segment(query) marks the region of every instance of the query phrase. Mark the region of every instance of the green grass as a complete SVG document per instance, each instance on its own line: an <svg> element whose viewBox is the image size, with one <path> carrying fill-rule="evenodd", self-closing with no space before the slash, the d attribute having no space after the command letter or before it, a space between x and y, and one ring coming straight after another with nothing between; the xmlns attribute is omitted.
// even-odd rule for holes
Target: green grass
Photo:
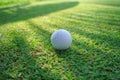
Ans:
<svg viewBox="0 0 120 80"><path fill-rule="evenodd" d="M12 4L30 3L30 2L35 2L35 1L43 1L43 0L0 0L0 6L12 5ZM45 0L44 1L45 1Z"/></svg>
<svg viewBox="0 0 120 80"><path fill-rule="evenodd" d="M0 80L57 80L120 80L120 4L119 0L80 0L73 0L68 1L66 0L62 0L56 1L58 0L30 2L25 1L27 2L15 5L11 3L7 4L2 3L5 4L0 7ZM72 44L70 48L64 51L59 51L54 49L50 42L50 38L52 33L57 30L62 28L67 30L71 33L73 40Z"/></svg>

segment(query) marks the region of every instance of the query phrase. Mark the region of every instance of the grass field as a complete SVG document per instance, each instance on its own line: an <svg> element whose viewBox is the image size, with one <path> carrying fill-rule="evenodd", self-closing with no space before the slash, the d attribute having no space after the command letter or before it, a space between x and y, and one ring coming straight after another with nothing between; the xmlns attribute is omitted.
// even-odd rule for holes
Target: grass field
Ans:
<svg viewBox="0 0 120 80"><path fill-rule="evenodd" d="M44 1L34 0L30 2L27 0L23 0L23 2L18 4L17 0L14 0L14 2L4 2L5 0L0 1L1 6L0 7L0 80L120 80L120 0L52 0ZM51 44L50 39L52 33L59 29L66 29L71 33L73 40L71 47L65 51L61 51L55 50Z"/></svg>

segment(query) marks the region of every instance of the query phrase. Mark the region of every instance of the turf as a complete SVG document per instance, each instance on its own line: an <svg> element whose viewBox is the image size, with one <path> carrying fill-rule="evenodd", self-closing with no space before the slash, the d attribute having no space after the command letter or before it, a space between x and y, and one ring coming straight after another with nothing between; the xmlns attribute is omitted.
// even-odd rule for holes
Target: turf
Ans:
<svg viewBox="0 0 120 80"><path fill-rule="evenodd" d="M118 0L72 0L68 1L66 0L62 0L56 1L58 0L45 1L29 2L25 2L20 4L15 4L17 5L11 3L0 6L0 80L57 80L120 80L120 5L120 1ZM50 39L51 34L58 29L66 29L71 33L73 40L71 47L69 49L62 51L55 50L51 44Z"/></svg>

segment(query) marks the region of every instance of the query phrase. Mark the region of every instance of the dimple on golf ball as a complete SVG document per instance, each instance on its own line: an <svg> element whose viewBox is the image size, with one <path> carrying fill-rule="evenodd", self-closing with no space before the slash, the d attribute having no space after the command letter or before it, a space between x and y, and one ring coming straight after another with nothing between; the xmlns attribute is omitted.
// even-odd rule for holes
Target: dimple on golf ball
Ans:
<svg viewBox="0 0 120 80"><path fill-rule="evenodd" d="M72 38L70 33L66 30L62 29L56 31L52 34L51 38L51 42L54 48L59 50L63 50L69 48L72 42Z"/></svg>

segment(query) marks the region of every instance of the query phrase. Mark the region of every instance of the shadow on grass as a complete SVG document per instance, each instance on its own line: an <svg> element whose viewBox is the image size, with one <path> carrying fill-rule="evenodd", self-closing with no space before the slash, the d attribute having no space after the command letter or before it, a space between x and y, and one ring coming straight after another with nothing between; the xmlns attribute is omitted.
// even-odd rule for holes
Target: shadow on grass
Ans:
<svg viewBox="0 0 120 80"><path fill-rule="evenodd" d="M73 14L73 16L68 16L70 15L65 16L66 19L71 19L79 21L87 22L96 24L100 25L98 24L104 24L114 26L120 26L119 19L119 17L116 17L117 14L120 14L120 12L118 11L115 12L114 10L114 13L110 13L109 11L109 14L106 10L105 12L97 10L98 11L93 11L95 12L91 15L87 14L86 15L78 14ZM115 17L113 16L114 14L115 16ZM96 16L96 14L97 14L97 15ZM112 14L112 15L111 16L111 14ZM93 15L94 15L94 16L93 17ZM101 15L102 15L102 16L101 17ZM104 16L104 17L103 18L103 16ZM72 22L72 21L71 20L71 22Z"/></svg>
<svg viewBox="0 0 120 80"><path fill-rule="evenodd" d="M120 45L117 44L120 44L120 39L119 38L112 35L100 34L101 33L97 34L90 32L92 33L90 33L83 30L77 29L74 31L72 32L76 32L74 33L81 35L85 37L95 41L96 43L97 41L96 45L99 44L103 44L111 48L111 49L114 48L119 48L120 46Z"/></svg>
<svg viewBox="0 0 120 80"><path fill-rule="evenodd" d="M48 4L41 5L39 4L38 6L38 4L34 6L32 6L29 4L24 4L19 6L15 6L3 8L0 8L0 25L13 22L20 21L36 17L41 16L47 15L47 14L55 12L66 9L73 7L79 4L79 2L64 2L60 3ZM25 7L28 6L30 7Z"/></svg>
<svg viewBox="0 0 120 80"><path fill-rule="evenodd" d="M28 23L30 27L31 30L35 32L33 33L36 33L36 36L39 36L36 38L40 38L42 40L40 42L42 43L44 48L47 49L49 49L51 45L50 41L51 43L50 38L50 37L52 33L51 33L48 31L44 29L43 29L41 25L38 26L37 24L32 22L33 21L28 21ZM47 46L46 47L46 45L47 45Z"/></svg>
<svg viewBox="0 0 120 80"><path fill-rule="evenodd" d="M36 62L35 58L31 55L31 51L32 49L30 45L28 43L25 38L25 35L21 35L21 33L17 32L12 32L11 34L12 38L12 42L6 44L2 44L2 48L0 50L0 79L3 80L11 79L14 80L12 79L19 80L17 79L24 80L22 79L37 80L52 80L56 77L53 76L55 75L60 78L60 76L56 74L50 74L48 70L44 68L44 69L39 66Z"/></svg>

